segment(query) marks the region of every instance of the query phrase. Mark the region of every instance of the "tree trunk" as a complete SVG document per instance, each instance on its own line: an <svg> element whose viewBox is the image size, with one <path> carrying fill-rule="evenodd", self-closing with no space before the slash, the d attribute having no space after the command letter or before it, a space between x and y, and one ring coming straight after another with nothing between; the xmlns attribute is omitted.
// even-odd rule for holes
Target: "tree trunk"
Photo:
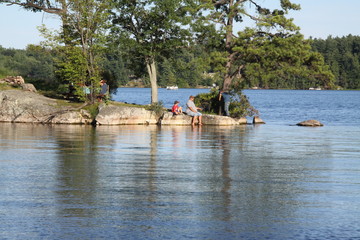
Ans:
<svg viewBox="0 0 360 240"><path fill-rule="evenodd" d="M230 89L231 84L233 77L234 76L232 76L230 71L231 71L232 64L231 59L229 59L226 65L226 73L224 77L223 86L222 90L225 91L229 91Z"/></svg>
<svg viewBox="0 0 360 240"><path fill-rule="evenodd" d="M225 47L228 54L226 66L226 73L224 77L223 86L222 90L226 91L230 90L230 87L233 77L231 73L231 70L233 62L233 53L232 49L233 43L233 23L234 21L233 14L228 14L228 19L226 25L226 40ZM230 0L228 4L229 4L229 9L232 9L234 5L234 0Z"/></svg>
<svg viewBox="0 0 360 240"><path fill-rule="evenodd" d="M146 64L150 80L151 86L151 103L155 103L158 102L158 95L157 76L156 66L155 62L154 57L147 57L146 62Z"/></svg>

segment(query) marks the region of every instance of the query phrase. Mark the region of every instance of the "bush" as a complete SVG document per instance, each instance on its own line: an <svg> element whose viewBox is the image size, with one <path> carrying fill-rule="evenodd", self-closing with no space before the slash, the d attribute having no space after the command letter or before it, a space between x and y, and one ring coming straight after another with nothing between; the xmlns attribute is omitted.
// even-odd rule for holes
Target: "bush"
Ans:
<svg viewBox="0 0 360 240"><path fill-rule="evenodd" d="M248 116L251 117L255 115L258 115L258 111L251 105L248 99L248 97L240 92L240 94L237 94L236 99L237 97L236 101L231 101L229 108L230 116L236 118L244 117Z"/></svg>
<svg viewBox="0 0 360 240"><path fill-rule="evenodd" d="M157 118L160 118L165 111L165 109L163 105L163 102L161 101L153 103L150 105L149 105L146 109L154 112Z"/></svg>
<svg viewBox="0 0 360 240"><path fill-rule="evenodd" d="M219 100L219 92L216 90L218 89L211 89L210 93L204 93L198 94L195 98L194 102L197 107L201 107L203 110L203 112L213 114L220 114L219 111L221 106L221 102Z"/></svg>
<svg viewBox="0 0 360 240"><path fill-rule="evenodd" d="M242 94L242 92L233 90L230 92L231 100L229 108L230 116L236 118L244 117L249 116L251 117L258 114L258 112L250 103L246 95ZM195 101L196 106L201 107L205 113L216 114L222 114L224 104L223 99L219 100L219 93L217 89L213 89L208 93L203 93L196 96Z"/></svg>

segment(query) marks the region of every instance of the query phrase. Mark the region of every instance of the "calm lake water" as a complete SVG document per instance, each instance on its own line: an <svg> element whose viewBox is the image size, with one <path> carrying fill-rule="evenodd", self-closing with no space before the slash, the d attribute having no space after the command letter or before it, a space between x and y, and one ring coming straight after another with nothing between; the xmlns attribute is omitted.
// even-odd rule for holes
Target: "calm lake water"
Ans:
<svg viewBox="0 0 360 240"><path fill-rule="evenodd" d="M299 91L277 90L244 90L252 103L261 112L261 118L268 124L226 127L156 126L101 126L94 128L90 126L13 124L0 122L0 239L227 239L360 239L360 91ZM114 100L148 104L150 97L150 89L119 89ZM160 98L168 108L174 100L186 101L189 95L210 91L206 89L182 89L175 91L159 89ZM324 127L316 128L296 127L296 123L308 119L316 119L324 123Z"/></svg>

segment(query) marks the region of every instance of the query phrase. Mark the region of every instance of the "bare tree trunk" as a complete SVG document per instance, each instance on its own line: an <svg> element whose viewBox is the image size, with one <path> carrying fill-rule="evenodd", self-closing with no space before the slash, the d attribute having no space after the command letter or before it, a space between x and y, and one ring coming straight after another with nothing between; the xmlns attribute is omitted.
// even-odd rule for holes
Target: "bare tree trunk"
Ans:
<svg viewBox="0 0 360 240"><path fill-rule="evenodd" d="M158 93L157 78L157 74L155 61L153 57L148 57L146 60L146 64L150 80L151 88L151 103L154 103L158 102Z"/></svg>

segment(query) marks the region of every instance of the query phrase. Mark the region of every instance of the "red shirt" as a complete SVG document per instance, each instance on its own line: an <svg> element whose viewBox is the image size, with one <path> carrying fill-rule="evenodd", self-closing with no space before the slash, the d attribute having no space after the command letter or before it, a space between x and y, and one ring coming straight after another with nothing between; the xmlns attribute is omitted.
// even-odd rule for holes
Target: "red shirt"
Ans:
<svg viewBox="0 0 360 240"><path fill-rule="evenodd" d="M172 112L174 113L179 111L178 108L179 110L179 106L176 104L174 104L172 108Z"/></svg>

